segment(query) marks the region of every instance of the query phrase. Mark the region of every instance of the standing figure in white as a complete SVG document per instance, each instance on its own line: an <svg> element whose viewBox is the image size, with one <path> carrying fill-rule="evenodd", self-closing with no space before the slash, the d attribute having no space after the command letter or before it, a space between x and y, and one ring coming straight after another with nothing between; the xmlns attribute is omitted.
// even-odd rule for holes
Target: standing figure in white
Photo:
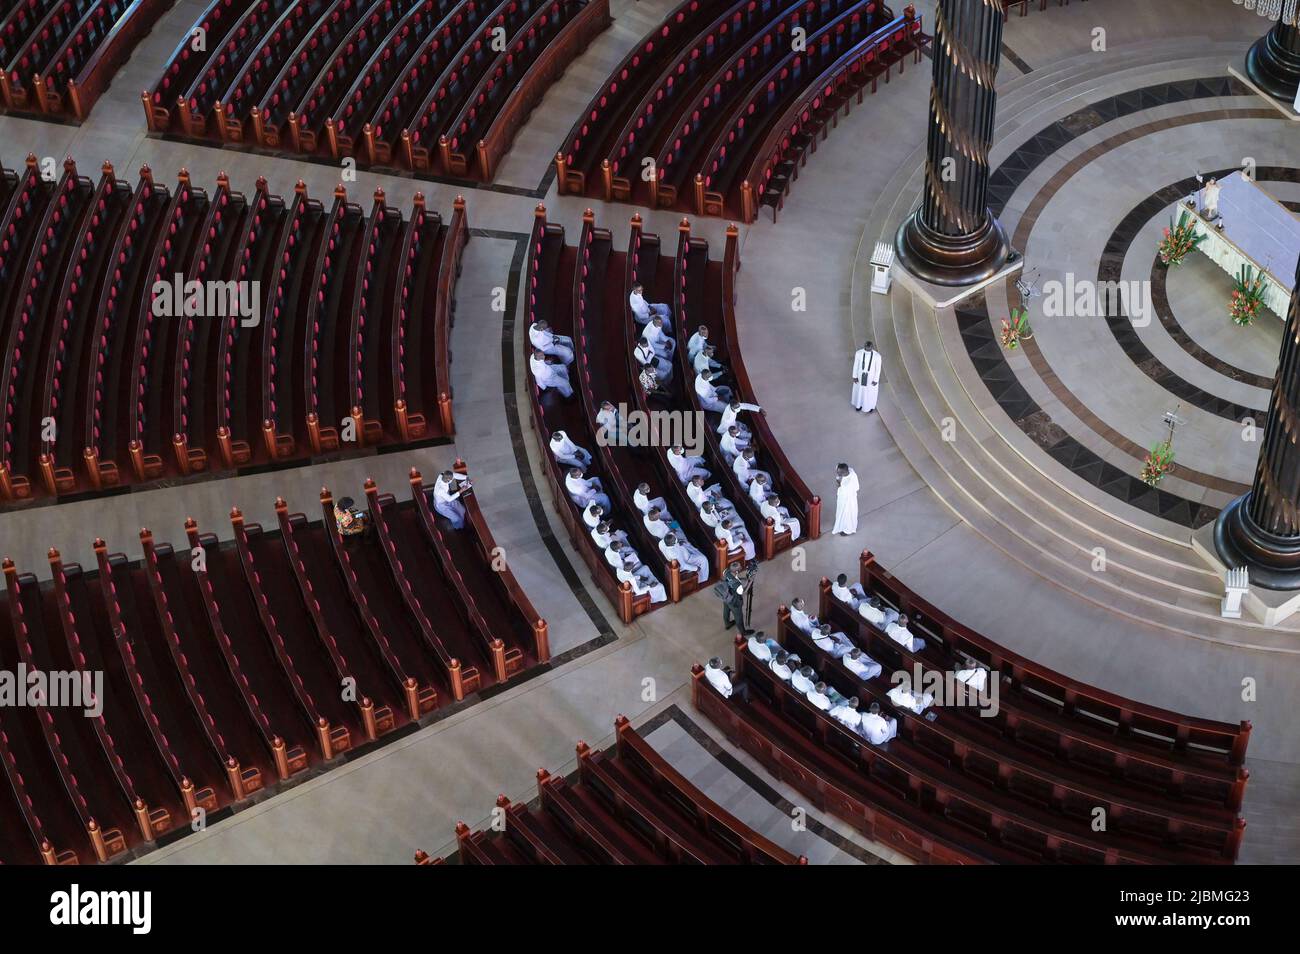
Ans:
<svg viewBox="0 0 1300 954"><path fill-rule="evenodd" d="M836 496L836 512L833 533L839 535L850 535L856 533L858 521L858 496L859 484L856 472L845 463L840 463L836 470L837 491Z"/></svg>
<svg viewBox="0 0 1300 954"><path fill-rule="evenodd" d="M879 352L875 351L871 341L867 341L864 347L855 352L852 375L853 384L851 398L852 404L858 411L868 413L874 411L877 403L880 377L882 366L882 358Z"/></svg>

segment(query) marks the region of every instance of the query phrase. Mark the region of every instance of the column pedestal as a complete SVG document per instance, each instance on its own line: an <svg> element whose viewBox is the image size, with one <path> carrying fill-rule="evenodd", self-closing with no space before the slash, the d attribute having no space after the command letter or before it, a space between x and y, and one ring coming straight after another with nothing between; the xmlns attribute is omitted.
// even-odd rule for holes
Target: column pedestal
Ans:
<svg viewBox="0 0 1300 954"><path fill-rule="evenodd" d="M1300 83L1300 25L1286 23L1285 14L1274 27L1254 44L1247 54L1245 62L1246 73L1256 87L1289 107L1294 103Z"/></svg>

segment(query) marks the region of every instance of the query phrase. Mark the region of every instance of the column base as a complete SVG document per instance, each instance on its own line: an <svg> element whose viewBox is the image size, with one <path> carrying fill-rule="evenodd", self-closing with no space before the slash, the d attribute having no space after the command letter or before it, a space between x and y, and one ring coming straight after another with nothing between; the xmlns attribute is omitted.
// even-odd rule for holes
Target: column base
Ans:
<svg viewBox="0 0 1300 954"><path fill-rule="evenodd" d="M1249 493L1231 502L1220 514L1214 526L1213 543L1219 557L1228 568L1247 566L1251 585L1273 590L1300 590L1300 537L1279 537L1260 528L1250 516L1248 505L1251 496Z"/></svg>
<svg viewBox="0 0 1300 954"><path fill-rule="evenodd" d="M986 281L1005 267L1013 254L1008 238L999 221L986 212L985 224L976 232L965 236L950 236L934 231L922 220L919 208L900 226L895 239L897 262L910 274L932 284L944 286L964 286Z"/></svg>
<svg viewBox="0 0 1300 954"><path fill-rule="evenodd" d="M1245 71L1254 84L1269 95L1290 107L1294 102L1300 85L1300 51L1289 49L1282 35L1283 30L1288 30L1293 36L1297 28L1284 28L1280 24L1254 43L1245 58Z"/></svg>

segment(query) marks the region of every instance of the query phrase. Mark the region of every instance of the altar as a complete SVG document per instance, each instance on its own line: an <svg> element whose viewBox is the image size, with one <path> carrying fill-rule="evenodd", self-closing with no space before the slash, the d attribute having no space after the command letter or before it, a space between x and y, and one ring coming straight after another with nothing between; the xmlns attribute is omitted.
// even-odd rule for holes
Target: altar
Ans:
<svg viewBox="0 0 1300 954"><path fill-rule="evenodd" d="M1198 235L1207 236L1197 248L1236 279L1243 265L1251 265L1265 277L1264 305L1280 318L1285 319L1300 257L1300 219L1240 170L1218 183L1220 190L1216 216L1212 222L1204 204L1204 189L1192 194L1178 207L1194 216Z"/></svg>

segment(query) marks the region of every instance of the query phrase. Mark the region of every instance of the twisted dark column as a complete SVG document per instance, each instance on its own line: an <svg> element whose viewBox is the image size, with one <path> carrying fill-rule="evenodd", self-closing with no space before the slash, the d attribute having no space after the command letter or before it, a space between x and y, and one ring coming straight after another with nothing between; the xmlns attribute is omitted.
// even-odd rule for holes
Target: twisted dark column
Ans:
<svg viewBox="0 0 1300 954"><path fill-rule="evenodd" d="M1252 46L1246 57L1246 71L1252 82L1265 92L1289 106L1294 103L1300 83L1300 20L1296 6L1292 4L1284 4L1274 27Z"/></svg>
<svg viewBox="0 0 1300 954"><path fill-rule="evenodd" d="M1230 567L1248 566L1251 582L1270 589L1300 590L1300 447L1297 443L1300 431L1300 270L1298 266L1282 339L1278 369L1273 388L1252 490L1222 510L1215 527L1215 546L1222 561Z"/></svg>
<svg viewBox="0 0 1300 954"><path fill-rule="evenodd" d="M1011 252L1004 230L987 208L988 156L993 134L996 106L995 82L1001 54L1003 19L1002 5L994 0L940 0L935 16L933 79L929 107L929 125L923 203L898 230L895 243L899 262L911 273L931 283L947 286L973 284L990 277L1005 265Z"/></svg>

